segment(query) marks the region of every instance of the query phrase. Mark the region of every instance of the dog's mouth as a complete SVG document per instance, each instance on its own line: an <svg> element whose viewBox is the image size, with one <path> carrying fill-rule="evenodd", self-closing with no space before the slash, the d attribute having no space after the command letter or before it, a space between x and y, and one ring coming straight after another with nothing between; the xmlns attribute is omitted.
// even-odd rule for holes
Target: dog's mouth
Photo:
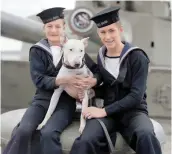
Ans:
<svg viewBox="0 0 172 154"><path fill-rule="evenodd" d="M74 64L75 69L76 68L79 68L80 67L80 63L78 63Z"/></svg>
<svg viewBox="0 0 172 154"><path fill-rule="evenodd" d="M73 69L78 69L82 67L82 64L78 63L76 63L72 65L70 63L69 66L75 68Z"/></svg>
<svg viewBox="0 0 172 154"><path fill-rule="evenodd" d="M66 68L71 69L79 69L83 67L84 65L84 61L82 64L78 63L77 63L73 65L68 64L64 63L63 64Z"/></svg>

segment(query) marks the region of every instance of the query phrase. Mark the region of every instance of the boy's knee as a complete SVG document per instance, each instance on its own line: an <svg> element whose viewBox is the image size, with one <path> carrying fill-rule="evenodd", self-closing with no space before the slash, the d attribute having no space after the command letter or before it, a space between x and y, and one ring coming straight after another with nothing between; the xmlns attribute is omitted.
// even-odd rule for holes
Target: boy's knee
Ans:
<svg viewBox="0 0 172 154"><path fill-rule="evenodd" d="M22 127L18 127L20 128L17 128L16 132L19 136L24 137L30 137L28 136L32 135L33 131L27 127L26 128Z"/></svg>
<svg viewBox="0 0 172 154"><path fill-rule="evenodd" d="M56 131L46 129L42 129L41 132L42 139L47 140L47 141L50 140L54 139L60 141L60 133Z"/></svg>
<svg viewBox="0 0 172 154"><path fill-rule="evenodd" d="M94 143L98 142L99 139L98 138L95 134L95 136L93 135L88 135L90 134L83 136L80 138L80 142L83 144L96 144Z"/></svg>
<svg viewBox="0 0 172 154"><path fill-rule="evenodd" d="M146 128L141 128L137 130L136 129L136 133L138 137L142 137L155 136L154 132L153 131L153 130Z"/></svg>

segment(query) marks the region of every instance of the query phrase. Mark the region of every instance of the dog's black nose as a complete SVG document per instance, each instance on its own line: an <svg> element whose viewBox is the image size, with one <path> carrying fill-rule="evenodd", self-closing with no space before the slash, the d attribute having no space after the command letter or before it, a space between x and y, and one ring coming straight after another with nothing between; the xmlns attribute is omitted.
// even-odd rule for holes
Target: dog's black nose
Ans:
<svg viewBox="0 0 172 154"><path fill-rule="evenodd" d="M81 65L78 63L76 63L75 66L77 68Z"/></svg>

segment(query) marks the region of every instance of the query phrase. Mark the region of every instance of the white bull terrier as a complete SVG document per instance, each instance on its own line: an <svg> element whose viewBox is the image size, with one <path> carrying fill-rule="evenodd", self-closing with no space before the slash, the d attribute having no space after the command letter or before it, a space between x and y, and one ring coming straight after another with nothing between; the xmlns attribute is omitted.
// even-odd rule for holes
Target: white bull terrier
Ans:
<svg viewBox="0 0 172 154"><path fill-rule="evenodd" d="M93 76L92 72L88 69L84 62L85 48L87 46L89 38L85 38L81 40L71 39L67 40L67 41L63 46L62 51L63 49L63 64L57 76L57 78L61 78L70 75L74 75L81 74L86 76L90 75ZM53 113L56 107L59 100L60 96L64 89L68 94L68 87L66 86L59 86L59 88L55 89L51 99L49 107L47 112L43 121L38 127L37 129L41 129L47 122ZM88 107L89 98L88 94L91 92L89 90L85 90L85 94L84 98L82 102L82 110L83 112L84 108ZM85 126L86 122L86 121L81 113L80 120L80 126L79 131L81 134ZM71 69L65 66L67 65L72 67L76 69Z"/></svg>

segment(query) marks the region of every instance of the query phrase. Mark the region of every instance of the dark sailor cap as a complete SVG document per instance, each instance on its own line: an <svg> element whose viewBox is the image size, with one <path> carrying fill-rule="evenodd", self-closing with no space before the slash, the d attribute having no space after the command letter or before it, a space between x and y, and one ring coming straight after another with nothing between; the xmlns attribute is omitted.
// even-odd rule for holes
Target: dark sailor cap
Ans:
<svg viewBox="0 0 172 154"><path fill-rule="evenodd" d="M66 8L58 7L53 7L55 8L51 8L44 10L36 15L37 17L38 15L44 24L45 24L54 20L60 19L64 19L64 15L63 10Z"/></svg>
<svg viewBox="0 0 172 154"><path fill-rule="evenodd" d="M104 27L116 22L119 21L119 12L117 12L121 9L118 7L109 7L111 8L107 8L101 11L91 18L90 20L93 20L96 24L98 28Z"/></svg>

